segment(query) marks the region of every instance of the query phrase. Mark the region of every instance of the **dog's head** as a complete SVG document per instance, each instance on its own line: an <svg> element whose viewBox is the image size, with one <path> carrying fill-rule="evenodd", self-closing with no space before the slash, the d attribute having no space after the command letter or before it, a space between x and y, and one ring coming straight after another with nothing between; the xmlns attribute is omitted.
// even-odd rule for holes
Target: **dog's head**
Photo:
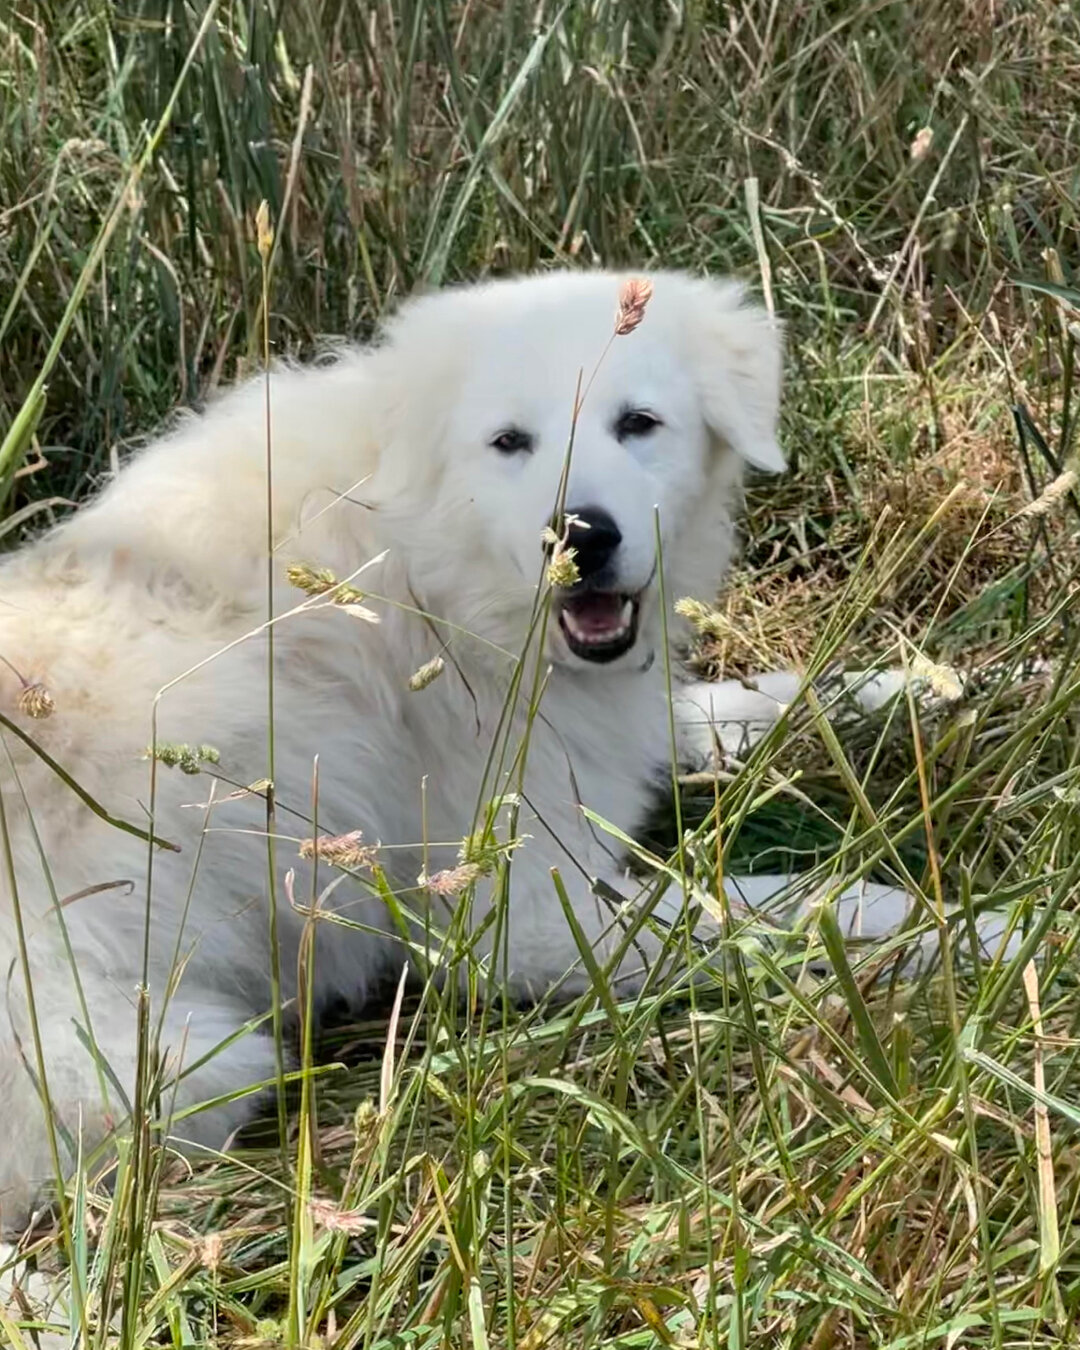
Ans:
<svg viewBox="0 0 1080 1350"><path fill-rule="evenodd" d="M653 274L651 299L634 331L615 334L616 311L625 276L561 272L443 292L411 302L391 324L375 360L388 411L374 492L402 547L415 593L431 612L512 651L521 651L551 550L573 550L573 569L554 587L546 640L551 659L572 669L637 669L651 662L663 637L659 600L661 568L669 601L688 594L710 598L729 560L743 465L778 472L784 464L775 436L781 361L780 331L761 310L744 305L740 287L669 273Z"/></svg>

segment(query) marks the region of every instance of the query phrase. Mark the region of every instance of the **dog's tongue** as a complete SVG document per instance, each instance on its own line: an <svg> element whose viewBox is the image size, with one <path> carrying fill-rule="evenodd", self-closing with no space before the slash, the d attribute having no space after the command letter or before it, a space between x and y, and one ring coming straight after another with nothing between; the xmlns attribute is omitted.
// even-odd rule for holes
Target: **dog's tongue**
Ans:
<svg viewBox="0 0 1080 1350"><path fill-rule="evenodd" d="M576 635L583 637L602 637L612 633L620 632L627 622L624 613L627 601L618 594L596 592L573 598L565 602L564 607Z"/></svg>

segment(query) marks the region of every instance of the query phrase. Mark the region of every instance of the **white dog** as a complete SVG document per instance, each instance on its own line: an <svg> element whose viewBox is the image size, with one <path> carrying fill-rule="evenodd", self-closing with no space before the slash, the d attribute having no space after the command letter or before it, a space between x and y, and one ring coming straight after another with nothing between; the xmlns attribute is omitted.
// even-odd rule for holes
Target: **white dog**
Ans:
<svg viewBox="0 0 1080 1350"><path fill-rule="evenodd" d="M628 947L611 897L627 884L617 845L581 808L632 834L671 755L664 638L674 598L712 595L731 554L743 467L782 469L775 433L782 349L776 326L732 285L660 273L639 327L613 335L620 277L558 273L440 293L408 303L375 346L316 369L280 371L240 388L136 457L91 505L0 568L1 825L0 1224L16 1226L53 1170L40 1090L44 1072L63 1164L76 1137L89 1150L127 1113L136 1067L136 989L145 986L175 1084L164 1095L180 1109L275 1078L275 1048L267 1025L235 1035L271 1007L270 895L275 895L283 997L295 995L305 905L325 887L315 961L318 999L361 999L378 977L399 974L411 951L369 881L374 862L407 909L452 924L464 885L479 874L467 928L493 976L521 992L584 986L585 968L550 872L558 867L584 939L632 985L659 944L645 928ZM177 1134L217 1148L251 1109L249 1098L181 1120ZM150 744L213 746L212 778L194 778L147 757ZM497 799L498 838L516 817L508 901L491 920L503 874L492 842L474 841ZM553 516L577 573L543 606ZM265 780L273 777L274 839L268 843Z"/></svg>

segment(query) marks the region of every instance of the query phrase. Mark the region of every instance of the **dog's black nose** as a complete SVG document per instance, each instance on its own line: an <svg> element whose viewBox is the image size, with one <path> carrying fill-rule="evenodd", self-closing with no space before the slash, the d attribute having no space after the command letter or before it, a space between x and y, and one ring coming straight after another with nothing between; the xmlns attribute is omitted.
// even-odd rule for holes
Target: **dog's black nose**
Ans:
<svg viewBox="0 0 1080 1350"><path fill-rule="evenodd" d="M614 520L607 511L597 507L568 508L566 512L569 522L567 542L576 552L575 560L582 579L593 577L603 571L610 563L622 540L622 536Z"/></svg>

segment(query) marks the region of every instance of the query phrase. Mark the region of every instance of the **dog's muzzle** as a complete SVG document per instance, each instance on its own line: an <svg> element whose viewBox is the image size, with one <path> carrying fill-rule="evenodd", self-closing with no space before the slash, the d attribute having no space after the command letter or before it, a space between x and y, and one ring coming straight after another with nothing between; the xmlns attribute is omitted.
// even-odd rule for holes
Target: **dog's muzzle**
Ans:
<svg viewBox="0 0 1080 1350"><path fill-rule="evenodd" d="M618 525L608 512L596 505L566 509L566 539L573 552L580 579L577 585L557 593L553 601L553 611L570 651L580 659L599 664L614 661L632 649L637 641L642 592L620 589L618 582L618 556L622 538Z"/></svg>
<svg viewBox="0 0 1080 1350"><path fill-rule="evenodd" d="M611 662L631 650L637 641L642 592L631 593L583 588L554 597L553 607L561 630L571 651L581 659L600 664Z"/></svg>

